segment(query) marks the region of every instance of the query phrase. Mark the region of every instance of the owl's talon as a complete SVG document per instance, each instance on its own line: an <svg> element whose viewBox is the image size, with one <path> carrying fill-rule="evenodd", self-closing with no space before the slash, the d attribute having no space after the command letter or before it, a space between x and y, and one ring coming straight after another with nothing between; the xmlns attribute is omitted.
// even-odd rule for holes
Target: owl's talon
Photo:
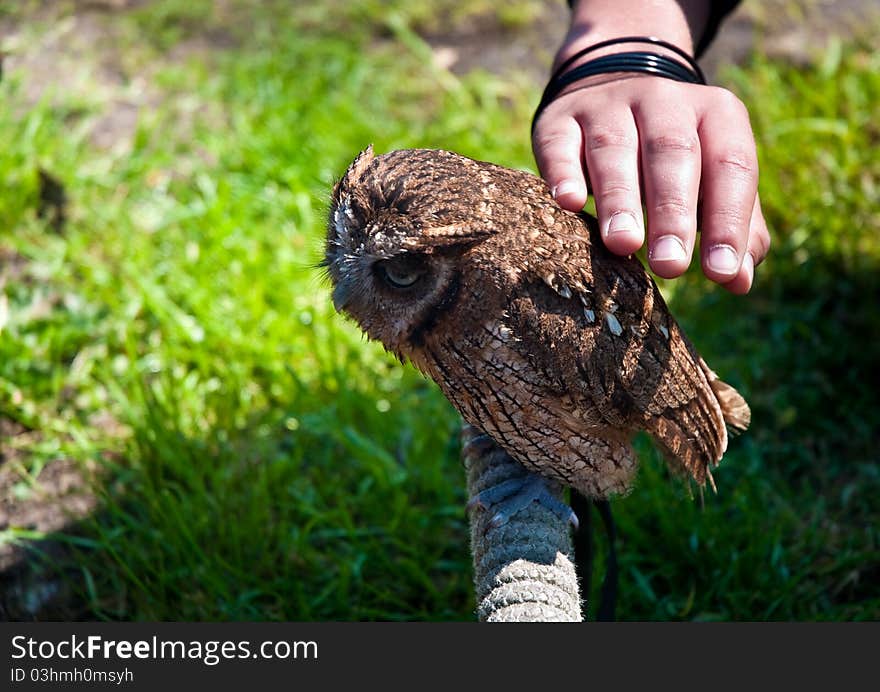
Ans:
<svg viewBox="0 0 880 692"><path fill-rule="evenodd" d="M489 520L488 524L489 528L496 528L506 523L510 518L502 512L498 512Z"/></svg>
<svg viewBox="0 0 880 692"><path fill-rule="evenodd" d="M522 477L509 479L488 488L473 496L468 503L467 508L469 510L477 506L487 509L495 505L501 504L508 498L528 492L531 488L530 484L533 479L531 476ZM528 503L526 501L523 506Z"/></svg>
<svg viewBox="0 0 880 692"><path fill-rule="evenodd" d="M491 509L496 510L487 524L487 528L497 528L507 523L513 515L529 506L532 502L536 502L561 519L568 522L577 530L580 522L573 510L561 501L550 491L545 480L540 476L532 474L528 476L508 480L486 489L472 497L467 505L467 509L471 510L478 506L486 510Z"/></svg>

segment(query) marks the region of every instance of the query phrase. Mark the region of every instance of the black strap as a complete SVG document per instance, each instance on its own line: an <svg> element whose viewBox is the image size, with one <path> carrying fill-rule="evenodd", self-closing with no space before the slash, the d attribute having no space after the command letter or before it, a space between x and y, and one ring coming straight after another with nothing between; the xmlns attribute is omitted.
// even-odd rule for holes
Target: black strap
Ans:
<svg viewBox="0 0 880 692"><path fill-rule="evenodd" d="M605 528L608 541L608 552L605 577L602 584L600 605L597 614L597 620L609 622L615 620L618 580L619 575L616 551L616 532L609 502L604 500L594 502L602 520Z"/></svg>
<svg viewBox="0 0 880 692"><path fill-rule="evenodd" d="M570 498L571 508L579 520L579 524L573 535L574 557L576 571L579 578L582 597L584 622L588 620L588 609L592 591L593 560L594 550L592 519L593 506L591 501L572 488Z"/></svg>
<svg viewBox="0 0 880 692"><path fill-rule="evenodd" d="M592 513L594 506L601 517L608 539L608 551L605 574L602 584L599 606L596 612L596 621L615 621L615 615L619 575L616 551L616 532L609 502L605 500L590 500L572 489L571 498L571 508L579 518L580 525L574 536L575 562L586 606L591 593L594 547L592 523ZM584 620L588 619L585 611Z"/></svg>

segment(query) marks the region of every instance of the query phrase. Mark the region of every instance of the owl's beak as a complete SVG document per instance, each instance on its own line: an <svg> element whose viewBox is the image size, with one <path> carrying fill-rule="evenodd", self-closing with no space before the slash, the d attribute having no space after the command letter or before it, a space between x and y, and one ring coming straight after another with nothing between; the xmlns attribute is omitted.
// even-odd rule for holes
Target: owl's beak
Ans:
<svg viewBox="0 0 880 692"><path fill-rule="evenodd" d="M351 280L341 279L335 286L332 293L332 299L334 307L337 312L343 312L345 308L351 300L353 289Z"/></svg>

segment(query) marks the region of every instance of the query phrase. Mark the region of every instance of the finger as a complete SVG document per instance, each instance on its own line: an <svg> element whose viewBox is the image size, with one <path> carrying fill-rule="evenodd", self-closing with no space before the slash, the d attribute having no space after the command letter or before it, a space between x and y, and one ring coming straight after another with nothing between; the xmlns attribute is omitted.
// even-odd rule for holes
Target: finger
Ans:
<svg viewBox="0 0 880 692"><path fill-rule="evenodd" d="M750 229L749 251L752 252L757 267L766 257L769 251L771 244L771 236L761 207L760 198L760 193L756 194L755 203L752 214Z"/></svg>
<svg viewBox="0 0 880 692"><path fill-rule="evenodd" d="M735 294L746 294L751 288L754 281L755 267L761 263L766 256L770 245L770 237L757 195L750 223L748 246L739 271L736 277L729 282L723 284L726 289Z"/></svg>
<svg viewBox="0 0 880 692"><path fill-rule="evenodd" d="M749 244L752 217L756 204L758 176L758 162L747 111L740 101L726 90L712 89L711 106L706 108L698 126L702 148L702 184L701 261L704 273L712 280L724 285L740 275L742 261Z"/></svg>
<svg viewBox="0 0 880 692"><path fill-rule="evenodd" d="M616 112L605 110L591 121L583 124L584 155L591 188L593 192L600 229L605 245L613 252L623 255L631 254L640 248L644 240L644 225L640 195L638 167L638 133L633 115L629 107Z"/></svg>
<svg viewBox="0 0 880 692"><path fill-rule="evenodd" d="M533 140L533 150L539 171L548 184L555 199L563 208L573 211L581 211L586 203L588 194L582 163L582 134L580 126L573 118L565 114L559 114L552 104L541 116L536 124Z"/></svg>
<svg viewBox="0 0 880 692"><path fill-rule="evenodd" d="M648 260L653 271L664 278L671 278L681 275L689 265L696 234L696 213L700 174L700 144L696 129L696 118L691 111L683 111L680 105L670 101L653 103L650 109L640 109L635 112L641 144L642 166L648 222Z"/></svg>

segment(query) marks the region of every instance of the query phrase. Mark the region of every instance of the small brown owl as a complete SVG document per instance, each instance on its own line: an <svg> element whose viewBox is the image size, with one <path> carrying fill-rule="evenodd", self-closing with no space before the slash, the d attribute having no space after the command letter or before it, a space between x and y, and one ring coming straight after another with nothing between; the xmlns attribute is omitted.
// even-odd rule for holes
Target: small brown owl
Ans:
<svg viewBox="0 0 880 692"><path fill-rule="evenodd" d="M375 157L370 147L356 158L332 193L325 263L332 281L335 308L353 317L368 335L436 381L467 422L479 427L529 470L561 482L594 499L628 491L637 463L630 439L643 429L659 444L673 469L704 484L728 447L727 425L744 431L751 416L745 400L711 371L674 321L654 281L635 257L618 257L605 249L593 218L561 209L553 200L545 183L535 176L440 150L402 150Z"/></svg>

